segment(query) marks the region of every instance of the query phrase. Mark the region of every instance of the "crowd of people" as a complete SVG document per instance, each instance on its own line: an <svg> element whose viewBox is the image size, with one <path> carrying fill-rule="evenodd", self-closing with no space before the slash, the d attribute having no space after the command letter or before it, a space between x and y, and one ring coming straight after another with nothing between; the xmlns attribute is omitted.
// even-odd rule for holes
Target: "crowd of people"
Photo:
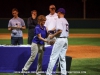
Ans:
<svg viewBox="0 0 100 75"><path fill-rule="evenodd" d="M37 10L32 10L31 13L31 18L30 16L27 20L28 32L28 44L32 45L31 46L31 53L30 57L22 69L23 74L26 75L28 74L26 73L29 69L31 65L35 59L35 58L38 52L38 63L36 73L36 75L42 75L38 72L41 71L42 71L42 59L44 51L44 45L53 45L52 53L51 54L50 59L46 73L46 75L52 75L52 71L55 64L57 60L58 59L59 59L61 71L61 75L65 75L67 74L66 71L66 62L65 57L68 46L69 27L68 21L64 18L65 13L65 9L63 8L59 8L56 13L56 9L55 5L50 5L49 8L50 13L46 16L42 15L37 16ZM9 20L8 27L8 29L11 33L11 44L14 45L19 45L23 44L23 34L22 30L26 29L25 23L23 19L18 16L18 11L15 7L13 10L12 8L12 12L13 18Z"/></svg>

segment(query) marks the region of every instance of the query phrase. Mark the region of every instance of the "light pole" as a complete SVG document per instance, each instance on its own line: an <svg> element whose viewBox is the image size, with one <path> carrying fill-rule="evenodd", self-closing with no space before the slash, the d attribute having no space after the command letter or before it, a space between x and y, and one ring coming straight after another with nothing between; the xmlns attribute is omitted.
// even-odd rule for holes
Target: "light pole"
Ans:
<svg viewBox="0 0 100 75"><path fill-rule="evenodd" d="M82 0L83 4L83 18L86 19L86 0Z"/></svg>

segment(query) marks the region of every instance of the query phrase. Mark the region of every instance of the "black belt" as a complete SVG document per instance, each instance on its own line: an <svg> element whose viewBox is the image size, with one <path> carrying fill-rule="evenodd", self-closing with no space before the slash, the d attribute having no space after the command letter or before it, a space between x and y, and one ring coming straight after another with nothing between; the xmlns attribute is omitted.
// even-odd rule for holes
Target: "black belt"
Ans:
<svg viewBox="0 0 100 75"><path fill-rule="evenodd" d="M66 37L57 37L60 38L68 38Z"/></svg>
<svg viewBox="0 0 100 75"><path fill-rule="evenodd" d="M56 32L54 31L48 31L49 34L54 34Z"/></svg>

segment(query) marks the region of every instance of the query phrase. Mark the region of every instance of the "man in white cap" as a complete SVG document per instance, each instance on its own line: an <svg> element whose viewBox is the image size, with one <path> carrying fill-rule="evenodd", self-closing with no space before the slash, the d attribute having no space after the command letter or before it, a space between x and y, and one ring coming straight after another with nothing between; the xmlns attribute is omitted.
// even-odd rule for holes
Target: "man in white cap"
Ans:
<svg viewBox="0 0 100 75"><path fill-rule="evenodd" d="M69 25L68 21L64 18L65 13L65 9L63 8L59 8L57 12L59 20L58 18L57 20L56 31L57 32L52 35L50 35L50 38L56 37L57 38L54 44L50 58L50 59L47 70L46 75L52 75L52 72L55 64L58 58L59 58L60 65L61 71L61 75L67 75L66 70L66 59L65 61L66 52L68 48L68 43L69 29Z"/></svg>

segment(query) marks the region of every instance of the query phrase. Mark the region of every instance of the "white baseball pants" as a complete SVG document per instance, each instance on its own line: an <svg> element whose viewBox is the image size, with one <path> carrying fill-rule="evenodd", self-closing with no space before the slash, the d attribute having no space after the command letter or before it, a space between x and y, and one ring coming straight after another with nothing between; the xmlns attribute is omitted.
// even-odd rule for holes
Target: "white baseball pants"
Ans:
<svg viewBox="0 0 100 75"><path fill-rule="evenodd" d="M50 59L47 70L46 75L52 75L52 72L55 64L58 58L59 58L60 65L61 71L61 75L67 75L66 70L66 59L65 61L66 52L68 48L68 39L66 38L57 38L55 43L54 44L50 58Z"/></svg>

